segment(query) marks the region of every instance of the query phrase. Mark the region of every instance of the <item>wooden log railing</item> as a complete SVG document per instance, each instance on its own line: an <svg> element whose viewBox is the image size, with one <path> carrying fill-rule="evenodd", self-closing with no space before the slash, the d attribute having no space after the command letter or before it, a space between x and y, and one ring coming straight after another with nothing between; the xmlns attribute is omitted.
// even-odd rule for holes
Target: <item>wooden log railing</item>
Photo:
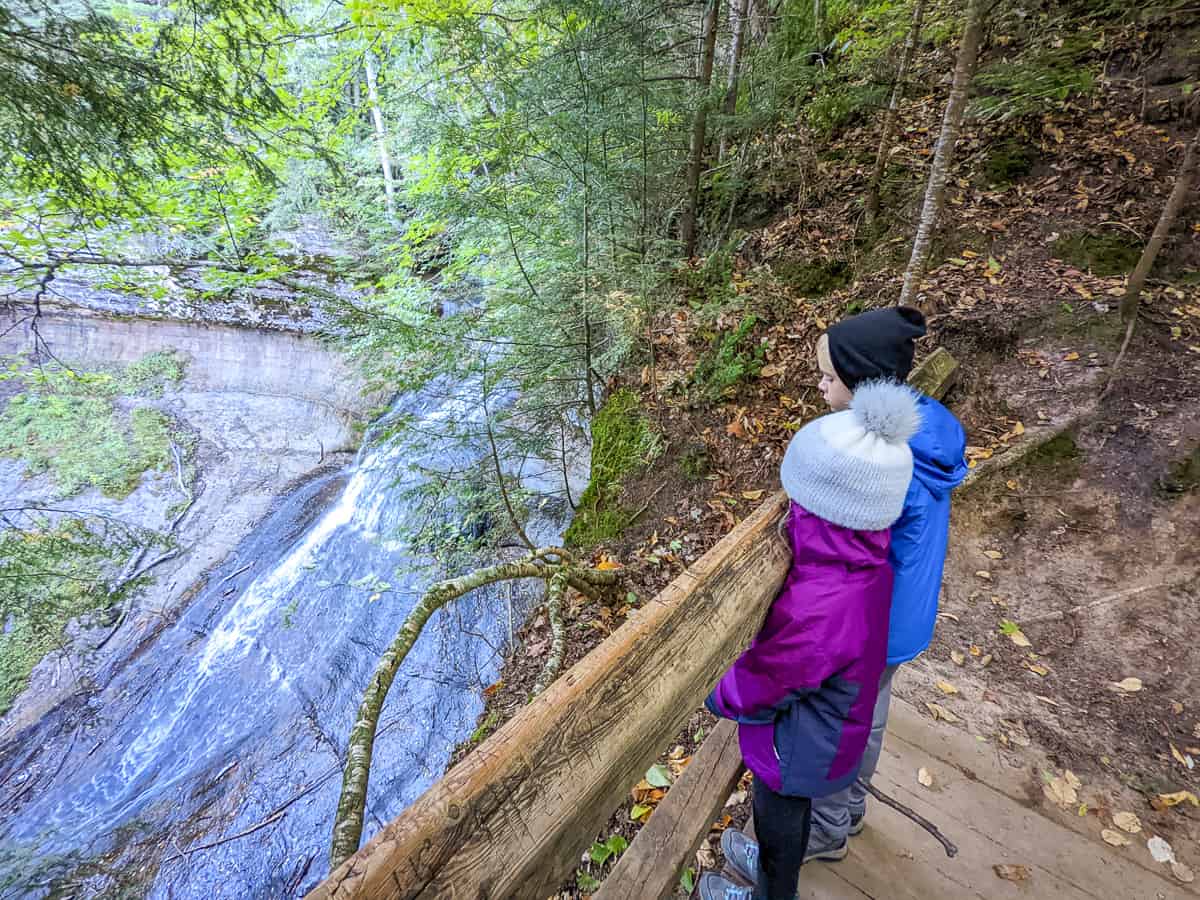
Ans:
<svg viewBox="0 0 1200 900"><path fill-rule="evenodd" d="M789 504L785 495L778 491L693 565L444 776L308 895L311 900L355 898L546 898L570 875L597 833L756 632L785 575L791 554L776 530ZM683 787L672 807L679 808L693 781L695 804L706 808L671 835L671 810L660 807L646 828L661 820L647 838L635 840L621 865L629 869L653 846L675 859L658 858L658 867L674 884L681 856L693 852L726 795L698 797L741 765L731 758L733 727L716 728L687 771L700 764L691 780L673 787L666 799ZM918 388L940 397L955 373L954 359L939 349L909 379ZM663 896L665 888L642 882L635 896ZM618 897L614 883L605 896Z"/></svg>

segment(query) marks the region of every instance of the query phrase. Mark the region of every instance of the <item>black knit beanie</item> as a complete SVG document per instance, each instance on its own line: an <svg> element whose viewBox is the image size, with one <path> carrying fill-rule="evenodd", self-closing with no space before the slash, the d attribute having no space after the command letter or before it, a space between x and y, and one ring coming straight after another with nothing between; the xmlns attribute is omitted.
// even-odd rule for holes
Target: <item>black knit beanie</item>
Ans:
<svg viewBox="0 0 1200 900"><path fill-rule="evenodd" d="M893 307L869 311L843 320L830 327L827 332L830 360L840 380L851 390L864 381L879 378L891 378L901 381L905 380L911 370L915 351L914 341L926 334L925 319L919 310L908 307Z"/></svg>

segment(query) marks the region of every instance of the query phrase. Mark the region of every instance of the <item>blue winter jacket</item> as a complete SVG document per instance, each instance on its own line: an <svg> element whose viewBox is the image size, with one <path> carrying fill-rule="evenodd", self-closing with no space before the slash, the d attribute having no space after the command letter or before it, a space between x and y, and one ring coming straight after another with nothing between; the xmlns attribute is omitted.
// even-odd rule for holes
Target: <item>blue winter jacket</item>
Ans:
<svg viewBox="0 0 1200 900"><path fill-rule="evenodd" d="M964 456L966 443L964 431L955 417L937 400L923 395L919 403L922 422L920 429L910 441L914 462L914 470L900 519L893 525L890 555L894 576L887 663L894 665L913 659L929 646L935 627L942 576L948 541L951 491L961 483L967 472Z"/></svg>

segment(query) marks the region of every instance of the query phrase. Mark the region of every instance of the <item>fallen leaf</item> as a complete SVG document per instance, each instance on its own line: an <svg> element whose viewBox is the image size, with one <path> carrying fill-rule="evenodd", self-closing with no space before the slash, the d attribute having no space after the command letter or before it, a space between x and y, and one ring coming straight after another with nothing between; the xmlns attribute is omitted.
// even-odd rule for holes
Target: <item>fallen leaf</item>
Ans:
<svg viewBox="0 0 1200 900"><path fill-rule="evenodd" d="M917 779L920 784L926 787L931 787L933 783L933 778L926 768L922 767L918 770Z"/></svg>
<svg viewBox="0 0 1200 900"><path fill-rule="evenodd" d="M990 581L992 577L990 571L984 570L980 570L975 572L975 576L983 580Z"/></svg>
<svg viewBox="0 0 1200 900"><path fill-rule="evenodd" d="M1158 794L1157 799L1165 809L1186 802L1194 806L1200 807L1200 799L1192 791L1182 790L1174 793Z"/></svg>
<svg viewBox="0 0 1200 900"><path fill-rule="evenodd" d="M1102 839L1107 843L1113 846L1128 846L1132 843L1130 839L1120 832L1109 829L1103 829L1101 832Z"/></svg>
<svg viewBox="0 0 1200 900"><path fill-rule="evenodd" d="M631 808L630 815L631 821L640 822L644 823L649 817L653 810L650 806L642 804L636 804Z"/></svg>
<svg viewBox="0 0 1200 900"><path fill-rule="evenodd" d="M1184 710L1183 704L1176 701L1172 701L1171 704L1172 711L1177 715L1182 714Z"/></svg>
<svg viewBox="0 0 1200 900"><path fill-rule="evenodd" d="M500 680L485 688L482 691L483 696L488 697L492 696L502 688L504 684L503 680Z"/></svg>
<svg viewBox="0 0 1200 900"><path fill-rule="evenodd" d="M1180 881L1184 883L1190 883L1194 881L1194 874L1191 868L1182 862L1176 861L1172 861L1171 866L1172 874Z"/></svg>
<svg viewBox="0 0 1200 900"><path fill-rule="evenodd" d="M1175 860L1173 849L1167 841L1158 836L1152 836L1147 842L1147 847L1155 861L1160 863L1167 862L1174 862Z"/></svg>
<svg viewBox="0 0 1200 900"><path fill-rule="evenodd" d="M1019 483L1015 480L1011 479L1006 482L1006 487L1011 491L1016 491L1019 487Z"/></svg>
<svg viewBox="0 0 1200 900"><path fill-rule="evenodd" d="M752 501L757 501L764 495L765 491L760 489L761 490L745 491L742 492L742 497L747 500Z"/></svg>
<svg viewBox="0 0 1200 900"><path fill-rule="evenodd" d="M980 665L984 667L988 666L993 659L993 655L989 653L984 655L980 660Z"/></svg>
<svg viewBox="0 0 1200 900"><path fill-rule="evenodd" d="M1026 866L1018 864L997 864L992 866L995 874L1002 879L1014 882L1028 880L1031 876L1031 872Z"/></svg>
<svg viewBox="0 0 1200 900"><path fill-rule="evenodd" d="M1131 833L1136 833L1140 832L1142 828L1142 824L1138 816L1130 812L1118 812L1113 815L1113 823L1122 830Z"/></svg>
<svg viewBox="0 0 1200 900"><path fill-rule="evenodd" d="M621 568L620 564L608 558L604 558L594 567L599 571L610 571L617 570Z"/></svg>
<svg viewBox="0 0 1200 900"><path fill-rule="evenodd" d="M1064 780L1074 789L1079 789L1082 785L1082 783L1078 777L1070 770L1066 770L1064 773Z"/></svg>
<svg viewBox="0 0 1200 900"><path fill-rule="evenodd" d="M936 683L936 687L944 693L948 695L955 695L959 693L959 690L953 685L946 681L940 681Z"/></svg>
<svg viewBox="0 0 1200 900"><path fill-rule="evenodd" d="M960 721L959 717L944 707L939 704L927 701L925 705L935 720L941 720L950 723L955 723Z"/></svg>
<svg viewBox="0 0 1200 900"><path fill-rule="evenodd" d="M1113 682L1109 684L1109 689L1119 693L1134 693L1142 690L1143 684L1140 678L1134 677L1128 677L1119 682Z"/></svg>
<svg viewBox="0 0 1200 900"><path fill-rule="evenodd" d="M998 550L983 550L984 555L993 560L999 560L1003 558L1003 553Z"/></svg>
<svg viewBox="0 0 1200 900"><path fill-rule="evenodd" d="M1034 673L1042 677L1044 677L1050 674L1049 668L1041 664L1031 663L1027 663L1027 668Z"/></svg>
<svg viewBox="0 0 1200 900"><path fill-rule="evenodd" d="M1002 633L1006 634L1016 646L1024 648L1033 646L1016 623L1009 620L1002 620L1000 629Z"/></svg>
<svg viewBox="0 0 1200 900"><path fill-rule="evenodd" d="M670 787L672 783L669 771L665 765L660 764L656 764L646 772L645 779L649 784L655 787L662 788Z"/></svg>
<svg viewBox="0 0 1200 900"><path fill-rule="evenodd" d="M786 369L781 365L772 363L763 367L759 372L759 376L763 378L769 378L783 373Z"/></svg>
<svg viewBox="0 0 1200 900"><path fill-rule="evenodd" d="M735 420L726 426L726 432L731 435L741 439L747 439L747 433L739 420Z"/></svg>
<svg viewBox="0 0 1200 900"><path fill-rule="evenodd" d="M1189 757L1182 754L1174 744L1169 742L1171 753L1174 759L1186 768L1191 769L1194 767L1194 761Z"/></svg>
<svg viewBox="0 0 1200 900"><path fill-rule="evenodd" d="M1062 808L1073 806L1077 801L1077 790L1063 778L1055 776L1043 785L1043 793L1049 800Z"/></svg>
<svg viewBox="0 0 1200 900"><path fill-rule="evenodd" d="M957 650L952 650L950 654L951 660L957 665L962 667L965 663L965 654Z"/></svg>
<svg viewBox="0 0 1200 900"><path fill-rule="evenodd" d="M1077 352L1071 351L1073 352L1068 353L1063 357L1064 361L1075 361L1080 358L1080 354Z"/></svg>

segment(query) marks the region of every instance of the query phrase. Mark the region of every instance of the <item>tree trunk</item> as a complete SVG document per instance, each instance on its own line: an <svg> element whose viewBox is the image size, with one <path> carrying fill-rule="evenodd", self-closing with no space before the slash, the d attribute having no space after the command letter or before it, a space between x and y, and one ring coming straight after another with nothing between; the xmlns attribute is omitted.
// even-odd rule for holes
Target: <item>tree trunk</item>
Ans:
<svg viewBox="0 0 1200 900"><path fill-rule="evenodd" d="M915 0L911 25L896 75L888 109L885 115L875 166L869 183L865 201L866 223L873 223L879 212L879 197L880 187L890 153L892 138L898 117L898 109L904 95L906 83L921 30L926 0Z"/></svg>
<svg viewBox="0 0 1200 900"><path fill-rule="evenodd" d="M969 88L975 69L983 30L984 0L968 0L965 26L956 64L953 82L931 168L919 224L899 301L900 306L909 304L927 263L933 236L944 204L945 190L966 105Z"/></svg>
<svg viewBox="0 0 1200 900"><path fill-rule="evenodd" d="M1115 381L1133 336L1136 324L1141 292L1148 276L1179 214L1183 208L1200 162L1200 129L1188 145L1173 187L1150 239L1129 279L1120 304L1121 317L1126 324L1125 335L1116 358L1110 368L1109 375L1100 397L1107 395Z"/></svg>
<svg viewBox="0 0 1200 900"><path fill-rule="evenodd" d="M813 0L813 20L814 34L817 46L816 48L818 53L823 53L826 45L826 7L825 0Z"/></svg>
<svg viewBox="0 0 1200 900"><path fill-rule="evenodd" d="M695 255L697 235L697 216L700 180L706 139L706 125L720 6L722 0L710 0L703 25L703 35L704 41L701 54L699 75L700 97L694 117L686 187L687 193L686 204L681 222L680 237L684 247L684 255L689 258Z"/></svg>
<svg viewBox="0 0 1200 900"><path fill-rule="evenodd" d="M718 152L718 163L724 159L728 145L730 126L729 120L736 112L739 72L743 50L750 0L735 0L737 5L731 7L733 37L730 55L726 92L722 106L722 113L726 118Z"/></svg>
<svg viewBox="0 0 1200 900"><path fill-rule="evenodd" d="M562 581L584 589L594 586L608 586L616 582L615 572L575 568L566 552L558 548L549 547L535 550L522 559L482 568L463 576L434 583L409 613L401 629L379 661L362 699L348 742L343 774L343 783L333 830L330 854L330 869L335 869L358 850L363 826L374 740L382 707L399 668L418 638L431 615L451 601L481 587L503 581L528 578L557 579L557 592L562 593ZM554 564L544 563L546 556L556 556L561 562Z"/></svg>
<svg viewBox="0 0 1200 900"><path fill-rule="evenodd" d="M1185 202L1195 176L1200 157L1200 131L1196 132L1187 148L1173 187L1150 239L1129 280L1120 305L1122 321L1129 322L1135 319L1140 300L1140 294L1147 278Z"/></svg>
<svg viewBox="0 0 1200 900"><path fill-rule="evenodd" d="M388 145L388 139L377 84L377 71L373 51L368 49L364 56L364 65L368 98L384 182L386 210L389 218L395 218L395 189L393 172Z"/></svg>

